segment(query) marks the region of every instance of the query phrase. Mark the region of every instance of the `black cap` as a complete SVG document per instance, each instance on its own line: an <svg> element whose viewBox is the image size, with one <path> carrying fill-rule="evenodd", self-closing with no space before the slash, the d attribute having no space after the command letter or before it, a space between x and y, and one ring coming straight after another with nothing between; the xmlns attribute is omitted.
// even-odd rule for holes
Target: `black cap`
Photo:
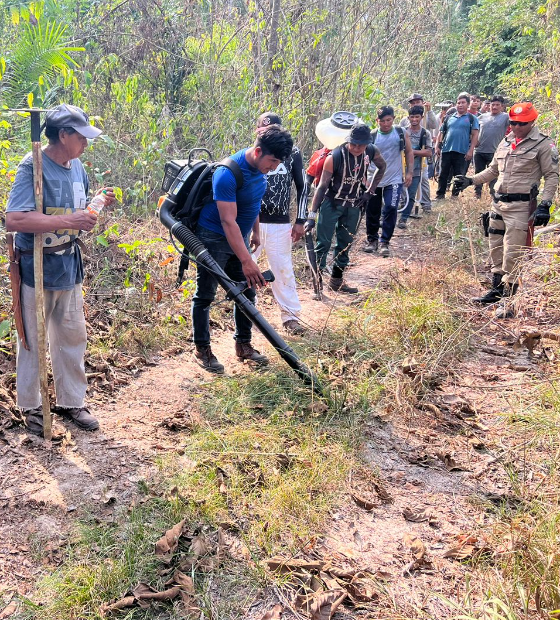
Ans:
<svg viewBox="0 0 560 620"><path fill-rule="evenodd" d="M347 143L358 145L366 145L372 143L372 138L371 131L370 127L363 123L355 123L352 127L348 136L346 140Z"/></svg>
<svg viewBox="0 0 560 620"><path fill-rule="evenodd" d="M257 122L257 128L266 127L273 125L282 125L281 118L276 114L272 112L265 112L258 117Z"/></svg>

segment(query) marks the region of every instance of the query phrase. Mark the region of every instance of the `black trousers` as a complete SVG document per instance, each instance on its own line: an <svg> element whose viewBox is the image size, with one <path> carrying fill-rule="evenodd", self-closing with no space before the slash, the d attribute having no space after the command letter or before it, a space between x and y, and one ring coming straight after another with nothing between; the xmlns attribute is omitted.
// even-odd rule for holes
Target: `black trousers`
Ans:
<svg viewBox="0 0 560 620"><path fill-rule="evenodd" d="M494 154L492 153L479 153L475 151L474 156L474 165L476 174L486 169L490 164L493 158ZM482 185L475 185L475 192L478 197L481 197L482 189ZM490 190L491 195L494 196L494 187L496 183L496 179L489 184Z"/></svg>
<svg viewBox="0 0 560 620"><path fill-rule="evenodd" d="M469 162L465 160L465 154L453 151L442 152L441 157L441 169L436 196L444 198L448 184L454 175L464 175L468 168ZM452 190L452 195L457 196L460 194Z"/></svg>

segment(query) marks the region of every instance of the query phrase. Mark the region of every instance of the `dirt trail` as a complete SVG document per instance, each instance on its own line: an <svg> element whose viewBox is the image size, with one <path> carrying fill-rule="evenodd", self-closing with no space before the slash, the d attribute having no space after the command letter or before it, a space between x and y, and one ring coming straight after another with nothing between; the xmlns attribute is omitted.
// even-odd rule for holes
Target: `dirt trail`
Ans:
<svg viewBox="0 0 560 620"><path fill-rule="evenodd" d="M319 542L314 552L352 566L380 571L392 581L396 598L444 617L437 599L425 600L426 591L453 592L464 579L465 566L442 555L454 545L456 535L473 533L489 516L480 502L471 501L473 497L498 497L509 492L508 481L499 463L500 450L494 442L499 430L495 415L501 408L496 371L509 363L505 358L483 353L458 367L448 383L440 387L433 407L395 418L375 417L364 430L363 453L393 499L366 511L348 499L333 515L329 530ZM111 521L117 508L131 502L139 481L150 475L156 455L177 449L176 434L165 426L165 420L184 414L199 386L213 379L191 360L190 344L182 354L154 359L130 384L112 396L95 396L91 409L101 422L101 431L91 435L68 425L71 434L62 446L47 452L40 440L27 435L22 428L6 431L0 437L0 467L3 473L0 485L0 600L7 601L14 592L28 596L38 575L60 563L60 550L75 515L88 509L101 520ZM421 262L424 250L411 233L397 235L393 244L394 258L384 259L355 251L348 280L364 290L373 288L394 271ZM319 330L331 314L330 294L323 303L312 301L310 289L300 290L304 322ZM215 352L230 374L249 371L235 360L231 332L213 339ZM404 576L403 570L414 560L404 541L406 534L417 535L424 541L431 564ZM275 327L280 327L279 314L271 296L265 293L260 299L261 310ZM408 522L402 515L407 508L414 514L425 509L430 521ZM516 381L526 373L507 370L500 379L501 385ZM266 598L256 602L248 617L255 617L274 600ZM256 338L258 348L275 355L260 334ZM334 305L341 306L354 300L338 296Z"/></svg>

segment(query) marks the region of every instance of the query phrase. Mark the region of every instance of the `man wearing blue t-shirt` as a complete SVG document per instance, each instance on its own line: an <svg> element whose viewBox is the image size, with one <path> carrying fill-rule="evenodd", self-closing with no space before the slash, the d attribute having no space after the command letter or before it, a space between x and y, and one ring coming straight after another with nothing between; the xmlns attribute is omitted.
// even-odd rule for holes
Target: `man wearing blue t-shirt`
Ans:
<svg viewBox="0 0 560 620"><path fill-rule="evenodd" d="M441 156L441 170L439 178L436 199L444 199L448 183L455 175L464 175L473 156L474 149L478 139L479 127L479 122L477 117L467 110L470 103L470 96L466 93L460 93L457 98L455 113L446 117L441 126L436 145L436 153ZM452 196L458 196L460 191L453 189Z"/></svg>
<svg viewBox="0 0 560 620"><path fill-rule="evenodd" d="M233 281L246 281L248 285L245 295L253 303L256 296L254 287L263 286L265 282L258 267L251 257L249 247L256 249L260 244L258 220L262 200L267 187L266 175L291 155L293 144L290 134L278 125L269 125L259 132L253 146L237 152L230 157L240 166L243 177L243 185L239 190L233 172L226 167L219 167L213 175L213 200L203 206L197 228L197 235L211 255ZM209 372L224 373L224 367L213 354L210 346L209 309L216 295L217 282L213 275L204 268L200 266L197 270L197 285L192 305L193 336L196 349L194 356L196 362ZM269 361L251 346L251 333L252 323L235 305L234 310L235 332L234 336L236 355L240 361L246 360L262 365Z"/></svg>
<svg viewBox="0 0 560 620"><path fill-rule="evenodd" d="M34 281L33 248L35 234L43 234L43 277L45 316L57 403L53 411L73 422L81 429L92 431L99 428L98 422L84 405L87 383L84 362L87 341L82 292L83 268L78 237L81 230L90 231L95 225L98 216L85 210L89 187L87 175L79 159L91 139L100 135L102 131L91 125L87 113L75 106L62 104L47 113L45 134L50 143L43 149L43 214L35 210L32 154L26 155L20 163L8 200L6 211L6 229L17 233L15 237L16 253L20 255L22 317L28 350L18 338L16 371L17 405L23 410L26 426L31 433L43 435L43 423L39 382L39 363ZM112 188L97 190L104 193L106 206L116 200Z"/></svg>

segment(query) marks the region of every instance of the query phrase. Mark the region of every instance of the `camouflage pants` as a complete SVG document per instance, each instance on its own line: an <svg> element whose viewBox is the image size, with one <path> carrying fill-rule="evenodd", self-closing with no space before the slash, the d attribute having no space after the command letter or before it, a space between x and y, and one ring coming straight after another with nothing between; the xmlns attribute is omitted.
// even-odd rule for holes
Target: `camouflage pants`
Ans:
<svg viewBox="0 0 560 620"><path fill-rule="evenodd" d="M503 274L502 282L511 284L516 282L519 276L520 266L520 261L525 251L528 226L529 202L495 203L493 201L490 214L489 238L490 256L493 273Z"/></svg>

